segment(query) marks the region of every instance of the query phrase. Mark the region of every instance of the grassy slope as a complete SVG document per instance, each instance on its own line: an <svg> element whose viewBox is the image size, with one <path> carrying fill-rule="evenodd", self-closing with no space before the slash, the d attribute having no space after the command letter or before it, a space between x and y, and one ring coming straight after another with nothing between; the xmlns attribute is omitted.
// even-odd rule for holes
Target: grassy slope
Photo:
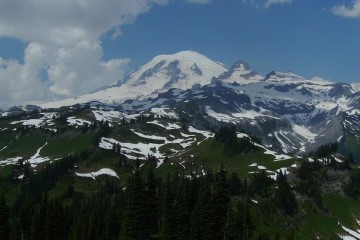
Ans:
<svg viewBox="0 0 360 240"><path fill-rule="evenodd" d="M54 158L62 157L72 153L79 153L84 150L88 148L92 145L91 144L95 135L95 133L85 133L80 135L76 134L69 134L57 137L50 140L46 146L42 149L41 154L42 156L46 156Z"/></svg>
<svg viewBox="0 0 360 240"><path fill-rule="evenodd" d="M228 155L224 154L223 148L223 144L218 142L213 139L208 139L192 149L191 149L179 158L180 157L175 157L174 160L176 162L180 162L184 160L191 161L199 166L209 167L213 169L219 168L221 162L223 162L225 166L229 171L238 173L241 176L245 177L249 175L249 172L258 171L260 170L256 167L250 167L251 164L256 163L259 165L264 166L269 170L274 171L282 167L289 167L295 162L301 161L301 159L293 159L278 161L274 161L274 156L265 154L263 151L246 154L238 155Z"/></svg>
<svg viewBox="0 0 360 240"><path fill-rule="evenodd" d="M0 158L5 158L22 156L25 159L30 157L35 154L38 149L45 144L46 140L45 136L39 133L35 133L31 134L27 134L20 137L16 138L7 145L7 148L0 152Z"/></svg>

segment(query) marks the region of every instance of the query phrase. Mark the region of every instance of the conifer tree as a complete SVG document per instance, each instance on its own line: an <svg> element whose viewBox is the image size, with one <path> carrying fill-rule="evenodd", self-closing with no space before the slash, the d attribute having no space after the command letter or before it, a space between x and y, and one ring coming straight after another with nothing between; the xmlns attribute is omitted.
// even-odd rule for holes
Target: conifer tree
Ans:
<svg viewBox="0 0 360 240"><path fill-rule="evenodd" d="M215 239L222 239L222 238L224 234L224 228L227 216L228 206L230 198L229 186L227 182L226 173L223 163L222 163L219 171L217 174L212 197L212 207L214 208L213 212L214 216L213 229L215 235L214 236Z"/></svg>
<svg viewBox="0 0 360 240"><path fill-rule="evenodd" d="M283 210L286 214L290 214L291 215L297 207L297 203L296 202L295 197L291 189L291 188L286 180L286 175L284 174L280 171L277 178L278 186L278 187L275 192L274 200L276 205L278 208Z"/></svg>
<svg viewBox="0 0 360 240"><path fill-rule="evenodd" d="M154 172L153 166L151 163L150 166L148 170L147 177L145 193L145 200L146 206L144 216L144 230L147 236L152 235L158 232L158 214L157 209L158 209L157 205L158 199L157 200L156 186Z"/></svg>
<svg viewBox="0 0 360 240"><path fill-rule="evenodd" d="M177 239L181 240L183 239L187 239L190 231L190 226L189 222L190 220L190 212L188 198L189 181L185 178L181 178L181 182L179 188L177 199L176 210L176 218L177 228L176 226Z"/></svg>
<svg viewBox="0 0 360 240"><path fill-rule="evenodd" d="M0 202L0 239L9 240L10 236L10 225L9 227L10 212L8 207L5 202L4 197L1 197Z"/></svg>
<svg viewBox="0 0 360 240"><path fill-rule="evenodd" d="M208 176L204 176L199 193L199 196L191 217L191 234L190 239L193 240L197 239L200 240L211 239L214 235L214 215L211 198L212 199L210 188L210 184Z"/></svg>
<svg viewBox="0 0 360 240"><path fill-rule="evenodd" d="M140 175L139 168L139 163L137 160L135 171L133 175L129 180L126 191L126 197L127 195L123 224L121 227L120 238L122 240L142 239L146 239L146 237L143 228L139 228L139 225L143 227L144 215L144 194L143 196L144 189L143 182Z"/></svg>
<svg viewBox="0 0 360 240"><path fill-rule="evenodd" d="M65 213L62 205L59 199L55 199L55 200L50 201L47 208L45 231L46 231L46 239L49 240L62 240L66 239L67 234L66 229L66 222Z"/></svg>
<svg viewBox="0 0 360 240"><path fill-rule="evenodd" d="M170 181L170 177L168 174L167 179L165 185L164 199L163 216L162 224L163 226L162 232L163 238L165 240L171 240L176 239L177 234L176 233L176 213L174 194L172 190Z"/></svg>

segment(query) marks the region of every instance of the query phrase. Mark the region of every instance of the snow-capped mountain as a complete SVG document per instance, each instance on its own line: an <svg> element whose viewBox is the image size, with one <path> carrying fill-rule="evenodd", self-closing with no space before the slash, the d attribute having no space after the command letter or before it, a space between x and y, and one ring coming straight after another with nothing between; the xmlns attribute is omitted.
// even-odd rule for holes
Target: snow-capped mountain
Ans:
<svg viewBox="0 0 360 240"><path fill-rule="evenodd" d="M235 124L239 129L244 129L259 136L266 145L284 153L302 154L329 142L340 142L347 151L359 155L360 148L355 147L360 144L360 94L359 89L356 85L345 83L334 83L318 78L308 80L292 72L271 72L263 77L250 68L244 61L237 61L228 71L225 66L215 62L198 53L190 51L186 51L171 55L162 55L158 56L123 79L94 93L54 103L45 104L41 107L57 107L82 103L93 102L93 106L110 107L115 110L129 114L147 112L151 112L151 108L171 108L179 115L181 119L185 119L194 126L200 128L216 128L224 124Z"/></svg>
<svg viewBox="0 0 360 240"><path fill-rule="evenodd" d="M84 95L74 98L44 104L40 105L45 108L66 106L93 101L97 101L109 104L118 104L128 99L144 99L151 96L155 96L159 93L166 91L171 88L186 89L190 89L194 87L199 87L211 83L212 78L224 73L227 69L224 65L213 61L206 57L194 51L184 51L171 55L160 55L152 59L151 61L132 72L123 79L109 86L103 88L93 93Z"/></svg>

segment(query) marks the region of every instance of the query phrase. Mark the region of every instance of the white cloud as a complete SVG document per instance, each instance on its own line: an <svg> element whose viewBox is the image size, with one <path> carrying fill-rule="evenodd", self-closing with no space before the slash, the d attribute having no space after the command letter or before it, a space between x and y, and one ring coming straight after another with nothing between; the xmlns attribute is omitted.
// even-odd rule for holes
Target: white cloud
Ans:
<svg viewBox="0 0 360 240"><path fill-rule="evenodd" d="M190 3L201 4L207 4L211 2L211 0L185 0Z"/></svg>
<svg viewBox="0 0 360 240"><path fill-rule="evenodd" d="M291 4L293 0L241 0L245 3L249 3L253 5L257 8L263 10L272 6L272 5L283 4Z"/></svg>
<svg viewBox="0 0 360 240"><path fill-rule="evenodd" d="M129 61L129 59L112 59L106 62L101 61L101 59L103 52L100 44L85 41L81 41L70 47L58 49L53 60L51 62L48 71L49 80L54 83L49 89L52 93L70 96L74 96L91 91L120 79L123 75Z"/></svg>
<svg viewBox="0 0 360 240"><path fill-rule="evenodd" d="M99 39L106 33L110 32L114 38L121 36L121 26L133 23L138 15L148 12L154 4L164 5L169 0L108 0L104 1L94 0L65 0L61 1L55 0L30 0L24 1L0 0L0 37L10 37L20 39L28 43L24 55L24 63L14 60L0 58L0 107L45 100L74 96L91 91L104 85L119 80L127 69L129 59L111 59L103 62L103 50Z"/></svg>
<svg viewBox="0 0 360 240"><path fill-rule="evenodd" d="M352 6L349 7L344 4L337 6L333 7L331 10L333 14L338 16L350 18L356 18L360 17L360 0L355 0L354 2L353 0Z"/></svg>

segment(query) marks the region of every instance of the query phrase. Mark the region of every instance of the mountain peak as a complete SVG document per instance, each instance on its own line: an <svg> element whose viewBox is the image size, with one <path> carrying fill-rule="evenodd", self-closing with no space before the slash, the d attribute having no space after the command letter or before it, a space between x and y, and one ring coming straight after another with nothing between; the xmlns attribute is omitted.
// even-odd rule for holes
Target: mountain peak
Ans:
<svg viewBox="0 0 360 240"><path fill-rule="evenodd" d="M232 69L239 69L244 71L246 70L250 70L250 67L249 66L245 61L241 60L237 60L233 65L231 68Z"/></svg>
<svg viewBox="0 0 360 240"><path fill-rule="evenodd" d="M184 61L188 60L193 61L201 59L210 59L203 55L195 51L191 50L185 50L187 51L182 51L172 54L162 54L157 56L153 58L150 62L155 61L168 60L175 59Z"/></svg>
<svg viewBox="0 0 360 240"><path fill-rule="evenodd" d="M168 55L159 55L155 57L150 61L129 74L121 80L113 84L98 91L69 100L59 102L62 106L67 105L67 102L78 103L83 103L91 101L99 101L105 103L121 103L128 99L142 99L155 96L160 93L164 92L171 88L176 88L185 90L204 85L210 84L213 77L218 77L228 69L223 64L216 62L197 52L193 51L182 51L177 53Z"/></svg>
<svg viewBox="0 0 360 240"><path fill-rule="evenodd" d="M255 70L251 69L249 65L244 61L242 60L237 60L228 71L220 75L217 80L229 83L231 83L235 82L239 84L247 84L255 82L257 82L263 79L263 77L258 74Z"/></svg>

